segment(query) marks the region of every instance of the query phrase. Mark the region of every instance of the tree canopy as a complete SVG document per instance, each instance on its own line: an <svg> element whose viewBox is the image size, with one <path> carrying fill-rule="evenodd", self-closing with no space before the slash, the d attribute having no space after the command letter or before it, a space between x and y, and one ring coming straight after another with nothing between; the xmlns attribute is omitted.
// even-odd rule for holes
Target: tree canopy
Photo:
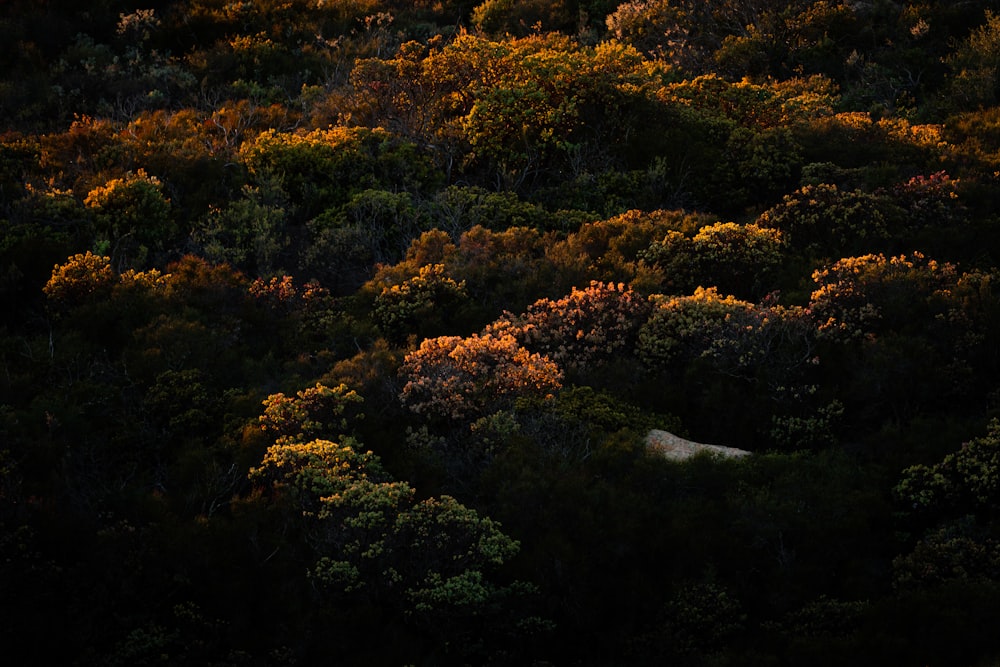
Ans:
<svg viewBox="0 0 1000 667"><path fill-rule="evenodd" d="M1000 521L997 491L1000 341L1000 13L993 1L773 0L349 0L10 2L0 4L0 288L0 633L12 661L77 665L713 665L986 665L1000 660ZM652 430L751 453L741 458L668 460L644 443Z"/></svg>

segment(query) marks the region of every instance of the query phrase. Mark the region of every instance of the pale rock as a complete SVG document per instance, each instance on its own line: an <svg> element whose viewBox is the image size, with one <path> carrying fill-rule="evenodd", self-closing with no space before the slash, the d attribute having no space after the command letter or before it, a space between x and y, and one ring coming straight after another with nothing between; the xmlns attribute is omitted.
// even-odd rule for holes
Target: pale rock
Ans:
<svg viewBox="0 0 1000 667"><path fill-rule="evenodd" d="M669 460L682 461L702 452L708 452L713 455L723 458L739 458L749 455L749 451L729 447L699 443L686 440L666 431L653 429L649 433L645 439L647 450Z"/></svg>

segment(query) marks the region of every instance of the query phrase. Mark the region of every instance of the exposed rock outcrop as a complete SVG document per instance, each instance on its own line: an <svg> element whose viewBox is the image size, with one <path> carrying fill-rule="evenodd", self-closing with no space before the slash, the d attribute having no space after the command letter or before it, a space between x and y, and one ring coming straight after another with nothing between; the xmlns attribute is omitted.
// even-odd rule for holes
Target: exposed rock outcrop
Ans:
<svg viewBox="0 0 1000 667"><path fill-rule="evenodd" d="M703 452L707 452L723 458L736 458L748 456L751 452L735 448L693 442L679 437L666 431L654 429L650 431L645 440L648 451L669 460L681 461Z"/></svg>

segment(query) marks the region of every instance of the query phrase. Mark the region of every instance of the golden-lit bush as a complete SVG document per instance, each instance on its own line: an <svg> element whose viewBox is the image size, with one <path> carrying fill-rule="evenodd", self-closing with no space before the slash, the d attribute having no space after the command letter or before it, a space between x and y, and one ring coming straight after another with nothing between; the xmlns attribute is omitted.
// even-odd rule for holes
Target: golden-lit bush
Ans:
<svg viewBox="0 0 1000 667"><path fill-rule="evenodd" d="M168 284L171 276L154 269L144 272L140 272L130 269L119 274L114 271L109 257L96 255L88 251L70 258L64 264L56 265L49 280L42 289L49 301L61 307L74 307L90 301L99 301L132 289L146 290L163 287Z"/></svg>
<svg viewBox="0 0 1000 667"><path fill-rule="evenodd" d="M260 429L276 438L285 437L300 441L321 437L339 437L349 428L349 421L361 418L357 409L347 410L354 404L361 404L363 399L355 392L343 384L332 388L319 383L313 387L301 390L293 398L281 393L273 394L263 401L264 411L259 418Z"/></svg>
<svg viewBox="0 0 1000 667"><path fill-rule="evenodd" d="M490 325L486 331L498 335L511 334L526 348L545 355L564 368L583 368L611 360L619 353L631 353L639 326L644 322L649 310L648 301L623 284L605 283L593 280L587 288L575 288L565 297L558 299L542 299L529 306L526 312L518 316L510 315Z"/></svg>
<svg viewBox="0 0 1000 667"><path fill-rule="evenodd" d="M759 225L778 229L787 235L788 241L792 246L820 256L840 256L845 252L879 249L889 237L888 223L884 212L885 204L879 197L859 190L849 191L840 190L835 184L806 185L783 198L782 202L761 214L757 221Z"/></svg>
<svg viewBox="0 0 1000 667"><path fill-rule="evenodd" d="M66 263L55 266L51 277L42 290L51 301L59 303L72 304L81 302L92 295L99 296L110 292L111 288L118 280L111 266L109 257L96 255L88 251L84 254L73 255Z"/></svg>
<svg viewBox="0 0 1000 667"><path fill-rule="evenodd" d="M702 363L714 371L736 377L750 378L764 374L776 378L784 377L782 384L793 384L793 372L818 362L814 352L815 327L806 310L798 307L786 307L766 301L760 304L752 304L729 295L723 296L714 288L699 288L689 296L653 296L653 312L639 332L638 354L654 371L680 370L693 363Z"/></svg>
<svg viewBox="0 0 1000 667"><path fill-rule="evenodd" d="M653 312L639 334L639 354L645 362L655 366L666 366L679 359L718 355L725 350L737 350L747 334L753 331L753 325L748 323L754 312L753 304L728 296L720 295L716 289L699 287L692 295L686 296L654 298ZM750 359L741 359L742 364Z"/></svg>
<svg viewBox="0 0 1000 667"><path fill-rule="evenodd" d="M160 180L141 169L134 173L130 172L90 191L84 201L85 205L94 212L98 244L111 253L118 265L141 265L145 263L150 251L163 249L171 242L176 231L176 226L172 220L170 200L164 195L164 187Z"/></svg>
<svg viewBox="0 0 1000 667"><path fill-rule="evenodd" d="M947 303L958 280L958 273L953 265L928 259L922 253L887 257L881 254L844 258L825 268L814 271L813 278L818 287L812 294L810 308L821 336L842 341L872 338L888 330L921 329L933 324L934 316L947 310Z"/></svg>
<svg viewBox="0 0 1000 667"><path fill-rule="evenodd" d="M443 264L430 264L420 268L418 275L408 279L399 284L385 287L375 300L373 316L381 329L392 337L404 337L408 334L426 335L435 328L444 328L455 315L457 310L468 301L464 281L458 283L448 275Z"/></svg>
<svg viewBox="0 0 1000 667"><path fill-rule="evenodd" d="M660 271L663 285L673 292L684 293L701 286L713 286L727 293L748 297L760 297L773 289L773 277L783 263L785 247L784 236L779 230L754 224L741 225L731 222L703 226L692 238L678 231L671 231L640 254L642 261Z"/></svg>
<svg viewBox="0 0 1000 667"><path fill-rule="evenodd" d="M563 373L555 363L543 355L529 352L511 335L496 336L485 334L468 337L447 336L424 340L418 349L406 356L399 372L405 383L399 398L411 411L428 417L459 421L492 413L520 396L548 396L561 387Z"/></svg>

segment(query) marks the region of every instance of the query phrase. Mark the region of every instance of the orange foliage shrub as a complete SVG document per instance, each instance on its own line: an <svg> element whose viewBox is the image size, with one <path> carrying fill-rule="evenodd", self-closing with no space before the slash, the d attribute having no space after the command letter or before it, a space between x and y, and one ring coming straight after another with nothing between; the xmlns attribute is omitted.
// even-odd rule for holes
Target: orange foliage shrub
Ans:
<svg viewBox="0 0 1000 667"><path fill-rule="evenodd" d="M308 337L323 338L337 323L340 313L337 301L326 288L315 281L310 281L300 286L296 286L293 277L286 275L280 278L274 277L269 280L258 278L249 286L249 292L252 298L276 314L288 318L288 325L294 327L296 333Z"/></svg>
<svg viewBox="0 0 1000 667"><path fill-rule="evenodd" d="M55 266L51 277L43 289L48 299L54 302L70 304L79 303L92 294L108 293L117 280L115 274L110 265L110 257L95 255L88 250L85 254L74 255L64 264Z"/></svg>
<svg viewBox="0 0 1000 667"><path fill-rule="evenodd" d="M512 335L527 348L544 354L566 368L581 368L607 359L623 349L632 349L637 331L649 313L649 303L633 290L620 283L605 283L592 280L588 288L574 288L570 294L558 300L542 299L533 303L523 315L503 317L488 328L491 333Z"/></svg>
<svg viewBox="0 0 1000 667"><path fill-rule="evenodd" d="M923 254L916 252L909 256L887 257L883 254L844 258L823 269L815 271L812 276L819 288L812 293L810 308L822 336L841 341L875 337L878 333L910 327L924 327L935 321L935 315L945 312L959 277L953 265L926 259Z"/></svg>
<svg viewBox="0 0 1000 667"><path fill-rule="evenodd" d="M465 338L450 335L422 341L419 349L406 356L399 373L406 381L399 398L414 413L454 420L478 417L493 411L506 402L523 395L547 396L561 387L562 371L549 358L522 348L511 334L495 336L489 333Z"/></svg>

